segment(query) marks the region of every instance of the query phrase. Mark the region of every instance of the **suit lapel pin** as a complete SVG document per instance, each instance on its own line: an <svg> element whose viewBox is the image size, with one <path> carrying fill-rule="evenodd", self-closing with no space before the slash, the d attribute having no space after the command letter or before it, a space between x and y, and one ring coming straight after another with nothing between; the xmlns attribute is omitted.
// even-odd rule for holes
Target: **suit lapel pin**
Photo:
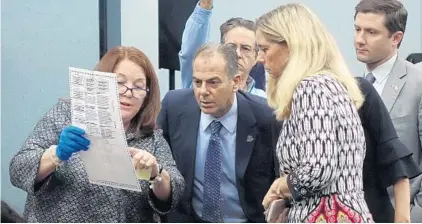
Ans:
<svg viewBox="0 0 422 224"><path fill-rule="evenodd" d="M250 135L248 135L247 138L247 142L251 142L255 139Z"/></svg>
<svg viewBox="0 0 422 224"><path fill-rule="evenodd" d="M396 85L391 85L391 86L394 90L396 93L398 90L398 86Z"/></svg>

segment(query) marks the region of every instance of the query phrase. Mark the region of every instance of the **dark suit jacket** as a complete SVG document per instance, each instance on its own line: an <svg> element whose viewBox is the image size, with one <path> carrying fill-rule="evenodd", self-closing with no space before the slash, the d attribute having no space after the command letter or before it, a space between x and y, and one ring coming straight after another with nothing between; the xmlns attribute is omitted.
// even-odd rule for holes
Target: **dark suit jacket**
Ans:
<svg viewBox="0 0 422 224"><path fill-rule="evenodd" d="M388 111L380 96L372 85L368 81L363 78L357 78L361 90L365 96L365 101L359 112L364 130L365 134L367 147L363 171L363 179L365 198L368 205L369 209L373 216L375 222L394 222L394 210L392 205L386 188L394 184L399 178L403 177L412 178L420 174L421 170L412 158L412 153L400 140L395 129Z"/></svg>
<svg viewBox="0 0 422 224"><path fill-rule="evenodd" d="M265 71L264 67L262 63L257 63L256 65L252 67L252 69L249 74L255 81L255 87L257 88L265 91L266 82L266 78Z"/></svg>
<svg viewBox="0 0 422 224"><path fill-rule="evenodd" d="M236 183L241 205L246 216L250 222L264 222L262 202L264 197L275 178L277 172L275 166L275 160L274 153L279 131L273 112L268 106L265 99L240 91L237 93L238 113L236 144ZM191 207L194 172L196 153L196 144L200 119L200 109L195 99L193 89L181 89L168 92L162 102L162 108L158 119L158 123L161 129L163 129L163 134L172 149L173 155L179 170L184 177L186 182L185 194L175 212L167 216L167 221L172 222L197 222L194 218L196 215ZM252 136L254 141L247 141L248 136Z"/></svg>

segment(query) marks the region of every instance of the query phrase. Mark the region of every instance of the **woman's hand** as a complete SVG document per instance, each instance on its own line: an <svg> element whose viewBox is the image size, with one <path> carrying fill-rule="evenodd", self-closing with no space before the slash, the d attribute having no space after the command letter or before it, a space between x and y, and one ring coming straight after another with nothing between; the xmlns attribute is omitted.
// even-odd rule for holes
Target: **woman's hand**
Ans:
<svg viewBox="0 0 422 224"><path fill-rule="evenodd" d="M132 147L129 147L129 151L132 157L132 163L134 167L136 170L143 169L147 169L151 168L151 178L155 178L158 174L159 170L157 161L155 157L150 153L144 150L137 149Z"/></svg>
<svg viewBox="0 0 422 224"><path fill-rule="evenodd" d="M85 131L75 126L70 125L62 130L59 139L58 145L53 145L43 153L35 180L37 184L42 181L46 178L53 172L54 172L61 161L65 161L69 159L73 154L82 150L87 151L91 142L85 137Z"/></svg>
<svg viewBox="0 0 422 224"><path fill-rule="evenodd" d="M132 157L132 162L135 169L146 169L151 168L151 178L153 179L157 176L159 171L159 167L155 156L150 153L146 151L130 147L129 150ZM152 186L152 190L154 194L159 200L164 201L169 201L171 194L171 190L170 177L167 171L163 169L161 173L161 181L153 181Z"/></svg>
<svg viewBox="0 0 422 224"><path fill-rule="evenodd" d="M69 159L72 155L74 153L78 152L82 150L86 151L89 148L90 142L85 136L85 131L82 129L71 125L65 128L64 128L60 135L59 142L56 149L56 154L59 159L63 161L65 161Z"/></svg>
<svg viewBox="0 0 422 224"><path fill-rule="evenodd" d="M268 191L265 197L264 198L262 205L263 205L265 210L267 210L270 205L272 201L283 198L290 198L291 196L290 191L287 184L287 176L283 176L275 180Z"/></svg>
<svg viewBox="0 0 422 224"><path fill-rule="evenodd" d="M281 199L281 195L278 194L279 184L281 178L277 178L273 183L265 196L263 201L262 204L265 210L267 210L268 209L270 205L274 200Z"/></svg>

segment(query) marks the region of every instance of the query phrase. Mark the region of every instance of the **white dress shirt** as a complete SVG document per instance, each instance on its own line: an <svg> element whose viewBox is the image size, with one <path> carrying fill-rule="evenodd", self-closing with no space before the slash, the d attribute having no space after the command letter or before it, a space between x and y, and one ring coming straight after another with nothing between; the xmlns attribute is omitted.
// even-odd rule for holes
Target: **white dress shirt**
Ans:
<svg viewBox="0 0 422 224"><path fill-rule="evenodd" d="M365 78L368 73L372 73L376 79L373 85L379 95L381 95L387 81L389 74L390 74L398 55L396 53L395 55L385 62L377 67L372 71L368 71L368 69L366 69L365 74Z"/></svg>

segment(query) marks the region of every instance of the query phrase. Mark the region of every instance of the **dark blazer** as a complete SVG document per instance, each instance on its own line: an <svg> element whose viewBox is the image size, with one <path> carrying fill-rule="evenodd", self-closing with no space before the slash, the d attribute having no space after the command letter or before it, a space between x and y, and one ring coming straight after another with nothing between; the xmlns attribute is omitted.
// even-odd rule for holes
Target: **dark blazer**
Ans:
<svg viewBox="0 0 422 224"><path fill-rule="evenodd" d="M265 69L262 63L258 63L254 66L253 66L249 74L255 81L255 87L257 88L265 91L266 82L266 78Z"/></svg>
<svg viewBox="0 0 422 224"><path fill-rule="evenodd" d="M275 167L276 160L274 156L275 146L279 133L279 128L272 110L268 106L266 100L260 97L240 91L237 92L238 114L236 141L236 183L239 195L241 205L246 216L250 222L265 222L263 213L264 211L262 203L264 197L274 180L278 172ZM162 102L162 108L158 118L158 123L161 129L163 129L163 134L172 149L173 155L179 170L185 178L186 184L185 194L175 212L167 216L167 222L197 222L196 215L191 207L192 195L192 191L196 153L196 145L201 112L196 100L192 89L181 89L168 92ZM252 136L254 141L247 141L248 136Z"/></svg>
<svg viewBox="0 0 422 224"><path fill-rule="evenodd" d="M369 209L373 216L375 222L394 222L394 209L392 205L387 191L387 187L391 186L401 177L413 178L422 172L412 157L412 153L399 139L388 110L384 104L380 96L372 85L362 77L357 78L361 90L365 96L365 101L359 112L364 130L365 134L367 147L363 170L363 181L365 197Z"/></svg>

